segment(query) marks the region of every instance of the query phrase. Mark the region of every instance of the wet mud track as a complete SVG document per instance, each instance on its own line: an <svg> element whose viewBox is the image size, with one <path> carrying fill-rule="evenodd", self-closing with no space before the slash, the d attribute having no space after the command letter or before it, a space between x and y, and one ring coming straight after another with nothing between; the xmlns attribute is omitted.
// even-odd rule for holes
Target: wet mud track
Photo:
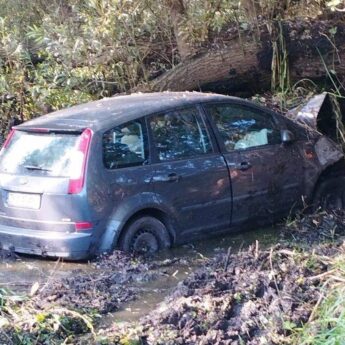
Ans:
<svg viewBox="0 0 345 345"><path fill-rule="evenodd" d="M94 261L86 263L65 262L26 256L21 256L8 252L2 252L2 261L0 265L0 288L7 288L19 294L32 294L35 305L38 309L44 310L54 305L70 308L85 312L95 311L103 315L108 314L100 324L110 324L114 319L121 323L136 320L150 311L169 294L179 281L183 280L193 271L204 264L208 257L212 257L219 252L231 247L235 250L254 242L258 236L265 243L270 244L275 242L277 238L275 229L271 228L211 239L175 248L161 253L157 257L147 258L134 256L115 251L111 256L103 256Z"/></svg>
<svg viewBox="0 0 345 345"><path fill-rule="evenodd" d="M309 278L315 275L315 270L308 272L307 265L309 254L295 255L292 251L282 250L278 247L268 251L261 251L253 246L248 251L226 257L222 255L218 256L212 260L203 268L198 270L182 282L159 309L141 321L141 337L148 344L283 344L285 338L291 334L289 327L297 327L307 322L310 315L311 308L317 301L319 297L319 282ZM322 275L328 268L323 262L316 259L313 264L318 266L317 273Z"/></svg>
<svg viewBox="0 0 345 345"><path fill-rule="evenodd" d="M319 301L323 284L321 277L328 274L331 259L345 253L343 241L345 233L344 213L334 213L330 214L320 214L297 219L279 231L281 239L285 244L274 245L266 249L260 249L259 242L240 252L223 252L208 260L181 282L156 310L140 320L139 325L123 327L113 326L112 334L119 342L125 335L144 344L249 344L293 344L293 329L300 327L310 320L315 306ZM302 243L304 250L295 247L295 243Z"/></svg>
<svg viewBox="0 0 345 345"><path fill-rule="evenodd" d="M344 213L330 213L297 218L292 222L276 228L258 230L205 241L171 250L153 258L141 258L117 252L90 263L74 264L20 257L6 259L0 266L0 287L22 281L26 288L13 286L18 291L34 294L29 303L38 311L45 311L55 306L67 308L89 315L98 315L93 320L97 335L107 339L113 344L119 343L123 337L145 344L241 344L242 340L247 344L277 344L291 336L292 329L308 321L313 307L318 300L321 282L313 277L324 274L329 269L328 263L323 261L324 256L332 257L345 251L340 241L345 234ZM74 343L100 343L84 329L87 334ZM36 275L28 273L28 264ZM295 245L300 248L296 252Z"/></svg>

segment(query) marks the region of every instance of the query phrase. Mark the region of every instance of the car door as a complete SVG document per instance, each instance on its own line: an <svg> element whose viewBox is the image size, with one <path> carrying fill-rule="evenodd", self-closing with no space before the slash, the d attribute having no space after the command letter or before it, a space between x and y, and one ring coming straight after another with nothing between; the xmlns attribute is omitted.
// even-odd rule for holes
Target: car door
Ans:
<svg viewBox="0 0 345 345"><path fill-rule="evenodd" d="M257 220L273 221L288 213L295 206L301 203L301 193L303 185L303 170L302 159L296 143L283 144L281 140L281 130L278 120L270 113L258 108L239 103L225 103L220 104L210 104L205 106L212 122L230 171L233 197L233 204L232 223L234 224Z"/></svg>
<svg viewBox="0 0 345 345"><path fill-rule="evenodd" d="M224 158L216 148L204 120L197 107L191 106L186 108L153 115L148 118L148 126L151 132L152 150L155 156L155 162L152 182L154 191L164 204L169 206L176 222L175 226L180 234L188 233L190 235L230 226L231 204L230 181L226 162Z"/></svg>
<svg viewBox="0 0 345 345"><path fill-rule="evenodd" d="M137 207L141 200L144 199L145 194L152 193L152 188L151 181L153 172L152 167L149 163L149 146L145 119L137 119L114 127L104 132L102 139L103 153L103 182L110 202L99 201L100 205L111 208L105 214L111 213L112 209L123 210L129 214L134 211L130 209Z"/></svg>

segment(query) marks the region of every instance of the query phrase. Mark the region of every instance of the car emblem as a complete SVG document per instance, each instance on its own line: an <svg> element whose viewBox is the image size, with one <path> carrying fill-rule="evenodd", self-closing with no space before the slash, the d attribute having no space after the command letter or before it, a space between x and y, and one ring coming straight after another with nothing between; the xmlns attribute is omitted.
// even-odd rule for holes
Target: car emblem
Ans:
<svg viewBox="0 0 345 345"><path fill-rule="evenodd" d="M24 185L28 183L28 180L25 178L20 178L19 183L20 185Z"/></svg>

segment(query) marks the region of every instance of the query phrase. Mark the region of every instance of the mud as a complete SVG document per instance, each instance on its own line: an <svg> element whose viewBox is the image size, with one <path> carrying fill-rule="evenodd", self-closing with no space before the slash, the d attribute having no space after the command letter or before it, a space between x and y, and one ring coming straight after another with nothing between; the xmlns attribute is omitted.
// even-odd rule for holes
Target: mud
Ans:
<svg viewBox="0 0 345 345"><path fill-rule="evenodd" d="M55 306L66 307L87 313L95 311L101 314L112 313L101 320L102 325L111 323L114 318L123 321L132 321L136 320L150 311L169 294L179 281L183 280L192 271L201 266L207 257L212 257L217 253L229 247L237 249L246 244L253 243L258 236L261 240L263 245L269 245L278 239L274 228L236 234L225 237L214 238L184 246L180 246L158 254L154 257L142 257L116 252L109 256L103 256L90 263L75 263L44 259L34 257L14 255L10 261L0 259L0 288L7 288L20 295L30 294L33 286L37 285L33 299L37 310L46 310ZM148 302L143 304L141 300Z"/></svg>
<svg viewBox="0 0 345 345"><path fill-rule="evenodd" d="M253 243L253 239L260 238L265 243L266 230L228 236L224 242L224 238L205 241L203 245L182 247L172 250L168 258L166 253L154 258L143 258L116 252L62 276L51 277L39 286L30 300L21 305L39 315L61 307L86 315L100 315L91 319L98 335L94 336L79 318L69 318L69 323L62 326L69 332L54 335L48 330L52 345L69 335L73 344L110 344L125 343L123 339L143 344L220 344L293 344L293 330L308 322L313 309L319 298L322 281L317 277L329 271L329 259L345 251L342 243L345 233L345 212L335 211L300 217L275 229L277 237L267 236L265 247L257 242L246 248L246 243ZM37 327L24 334L29 337L39 337ZM16 337L13 329L9 328L5 336ZM280 241L278 245L271 244Z"/></svg>
<svg viewBox="0 0 345 345"><path fill-rule="evenodd" d="M281 226L279 233L281 241L296 244L301 247L308 247L315 244L330 241L336 241L340 238L345 235L345 212L341 210L335 210L327 212L322 212L317 214L299 215L293 220Z"/></svg>
<svg viewBox="0 0 345 345"><path fill-rule="evenodd" d="M172 271L178 266L183 267L188 264L188 260L179 258L160 260L124 254L116 251L111 255L103 256L88 264L84 263L84 267L68 272L62 271L60 266L65 264L60 262L45 262L46 268L52 265L57 267L51 267L45 281L35 282L34 284L26 279L23 283L30 292L30 296L21 296L10 293L1 286L8 286L4 283L0 285L0 300L2 304L0 308L0 334L0 344L62 344L67 337L72 339L70 343L77 343L75 338L85 333L91 335L93 328L106 323L107 317L113 321L115 313L139 296L144 296L150 284L164 280L168 276L175 276ZM31 264L20 259L19 273L22 265L27 266ZM74 264L67 263L65 269ZM76 267L83 267L81 264L75 264ZM15 320L16 327L12 327ZM17 265L9 265L13 268ZM91 343L88 339L86 343Z"/></svg>
<svg viewBox="0 0 345 345"><path fill-rule="evenodd" d="M81 269L72 271L68 277L56 279L47 282L37 293L33 300L37 308L44 309L53 305L57 305L74 309L79 311L88 312L95 310L101 314L117 311L124 302L128 302L136 298L137 294L142 290L139 283L155 280L164 275L164 270L156 269L162 266L168 266L171 262L159 263L147 261L144 257L135 256L116 251L112 255L100 257L97 261L93 262L90 269L86 271Z"/></svg>
<svg viewBox="0 0 345 345"><path fill-rule="evenodd" d="M174 292L159 308L141 321L140 326L135 329L126 329L125 334L132 334L133 339L139 340L144 344L249 344L276 344L291 343L292 330L307 322L314 306L319 298L319 293L321 286L320 280L311 278L327 271L328 265L317 255L312 256L308 252L298 253L286 248L282 249L278 246L268 251L260 251L256 246L252 246L246 251L238 254L226 255L219 255L179 284ZM342 247L338 246L334 252L344 251ZM117 334L122 332L115 328L113 332Z"/></svg>
<svg viewBox="0 0 345 345"><path fill-rule="evenodd" d="M318 277L328 272L330 259L345 252L345 247L342 242L345 234L345 214L342 210L296 218L294 221L282 225L279 229L280 244L272 246L269 250L260 250L259 243L239 252L222 252L207 261L178 285L159 307L140 320L138 324L120 326L116 325L107 330L108 340L120 343L125 338L143 344L230 344L235 345L246 344L250 345L269 344L294 344L294 330L307 323L320 296L323 283Z"/></svg>

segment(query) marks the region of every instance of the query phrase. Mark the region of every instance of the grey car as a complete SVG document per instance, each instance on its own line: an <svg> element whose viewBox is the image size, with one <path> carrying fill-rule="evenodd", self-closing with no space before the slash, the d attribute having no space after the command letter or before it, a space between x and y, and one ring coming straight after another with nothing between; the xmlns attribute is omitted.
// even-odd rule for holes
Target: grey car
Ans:
<svg viewBox="0 0 345 345"><path fill-rule="evenodd" d="M222 232L239 230L245 226L261 225L274 222L308 204L343 208L344 198L344 156L334 142L314 131L309 130L269 110L244 100L220 95L193 92L177 93L167 92L119 96L89 103L54 112L14 127L3 146L0 156L0 241L2 248L14 250L18 252L73 259L82 259L118 248L127 251L151 252L194 239Z"/></svg>

